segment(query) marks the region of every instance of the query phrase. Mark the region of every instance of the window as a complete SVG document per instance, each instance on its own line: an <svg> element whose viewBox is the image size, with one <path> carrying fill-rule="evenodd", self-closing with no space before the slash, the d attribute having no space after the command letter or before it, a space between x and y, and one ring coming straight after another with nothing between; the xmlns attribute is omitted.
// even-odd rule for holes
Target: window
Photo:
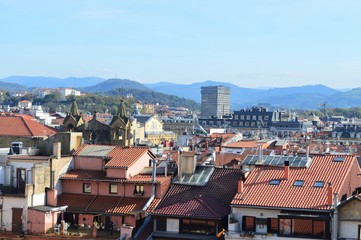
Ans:
<svg viewBox="0 0 361 240"><path fill-rule="evenodd" d="M184 233L203 234L212 235L216 234L216 225L214 221L209 220L189 219L182 219L181 228L181 232Z"/></svg>
<svg viewBox="0 0 361 240"><path fill-rule="evenodd" d="M312 186L322 188L324 185L324 181L315 181L314 185Z"/></svg>
<svg viewBox="0 0 361 240"><path fill-rule="evenodd" d="M144 193L144 186L142 185L135 185L134 195L143 195Z"/></svg>
<svg viewBox="0 0 361 240"><path fill-rule="evenodd" d="M91 183L83 183L83 193L91 193Z"/></svg>
<svg viewBox="0 0 361 240"><path fill-rule="evenodd" d="M239 115L236 115L234 116L237 121L239 119Z"/></svg>
<svg viewBox="0 0 361 240"><path fill-rule="evenodd" d="M273 179L271 180L270 180L269 184L272 185L279 185L281 181L280 179Z"/></svg>
<svg viewBox="0 0 361 240"><path fill-rule="evenodd" d="M242 230L245 231L250 231L255 232L255 225L256 227L255 221L255 217L247 216L243 216L242 223Z"/></svg>
<svg viewBox="0 0 361 240"><path fill-rule="evenodd" d="M244 115L240 115L240 119L243 120L245 119L245 116Z"/></svg>
<svg viewBox="0 0 361 240"><path fill-rule="evenodd" d="M333 161L336 162L343 162L345 159L345 157L334 157Z"/></svg>
<svg viewBox="0 0 361 240"><path fill-rule="evenodd" d="M304 185L304 181L302 180L295 180L293 186L300 187L302 187Z"/></svg>
<svg viewBox="0 0 361 240"><path fill-rule="evenodd" d="M249 126L249 122L245 122L245 126Z"/></svg>
<svg viewBox="0 0 361 240"><path fill-rule="evenodd" d="M237 122L235 120L233 123L233 126L237 126Z"/></svg>
<svg viewBox="0 0 361 240"><path fill-rule="evenodd" d="M118 185L116 184L109 184L109 193L112 194L117 194L118 192Z"/></svg>
<svg viewBox="0 0 361 240"><path fill-rule="evenodd" d="M276 218L268 218L267 221L267 232L270 233L278 233L278 219Z"/></svg>
<svg viewBox="0 0 361 240"><path fill-rule="evenodd" d="M250 114L249 116L248 114L246 117L247 120L250 120L251 118Z"/></svg>
<svg viewBox="0 0 361 240"><path fill-rule="evenodd" d="M264 116L264 120L267 121L269 120L269 116Z"/></svg>
<svg viewBox="0 0 361 240"><path fill-rule="evenodd" d="M288 236L304 238L313 238L322 239L329 238L329 223L328 225L329 220L324 220L305 218L279 218L279 236Z"/></svg>
<svg viewBox="0 0 361 240"><path fill-rule="evenodd" d="M260 114L258 117L258 120L262 121L262 116Z"/></svg>
<svg viewBox="0 0 361 240"><path fill-rule="evenodd" d="M239 122L239 126L243 126L243 122Z"/></svg>
<svg viewBox="0 0 361 240"><path fill-rule="evenodd" d="M255 126L255 122L251 122L251 126L254 127Z"/></svg>
<svg viewBox="0 0 361 240"><path fill-rule="evenodd" d="M252 120L257 120L257 116L255 114L253 117L252 115Z"/></svg>

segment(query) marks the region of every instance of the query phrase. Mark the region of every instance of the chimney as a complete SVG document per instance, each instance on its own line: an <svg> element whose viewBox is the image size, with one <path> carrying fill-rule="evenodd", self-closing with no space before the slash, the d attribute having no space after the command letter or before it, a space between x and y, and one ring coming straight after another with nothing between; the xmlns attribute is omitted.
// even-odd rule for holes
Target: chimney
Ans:
<svg viewBox="0 0 361 240"><path fill-rule="evenodd" d="M306 160L310 159L309 158L309 146L307 146L306 149Z"/></svg>
<svg viewBox="0 0 361 240"><path fill-rule="evenodd" d="M182 178L182 155L183 149L180 147L179 146L178 153L178 181L180 182Z"/></svg>
<svg viewBox="0 0 361 240"><path fill-rule="evenodd" d="M328 183L327 192L327 205L328 205L332 206L333 204L333 190L332 183L330 182Z"/></svg>
<svg viewBox="0 0 361 240"><path fill-rule="evenodd" d="M262 145L259 145L258 149L258 153L259 161L262 161L263 159L263 150Z"/></svg>
<svg viewBox="0 0 361 240"><path fill-rule="evenodd" d="M244 189L244 185L243 178L240 178L238 182L238 192L237 190L238 193L242 193Z"/></svg>
<svg viewBox="0 0 361 240"><path fill-rule="evenodd" d="M54 158L59 159L61 158L61 142L54 142L53 145L53 154Z"/></svg>
<svg viewBox="0 0 361 240"><path fill-rule="evenodd" d="M290 161L286 160L284 162L284 179L288 179L289 177L289 173L290 167L289 166L289 162Z"/></svg>

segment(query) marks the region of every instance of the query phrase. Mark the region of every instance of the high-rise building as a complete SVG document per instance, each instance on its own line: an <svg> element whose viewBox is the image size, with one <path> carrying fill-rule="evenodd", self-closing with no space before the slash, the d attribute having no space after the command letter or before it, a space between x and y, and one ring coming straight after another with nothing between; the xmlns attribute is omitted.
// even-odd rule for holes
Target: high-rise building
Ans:
<svg viewBox="0 0 361 240"><path fill-rule="evenodd" d="M202 87L201 90L202 101L201 102L201 117L204 118L208 118L212 116L221 117L224 115L230 114L230 89L229 87L219 86L208 86L206 87Z"/></svg>

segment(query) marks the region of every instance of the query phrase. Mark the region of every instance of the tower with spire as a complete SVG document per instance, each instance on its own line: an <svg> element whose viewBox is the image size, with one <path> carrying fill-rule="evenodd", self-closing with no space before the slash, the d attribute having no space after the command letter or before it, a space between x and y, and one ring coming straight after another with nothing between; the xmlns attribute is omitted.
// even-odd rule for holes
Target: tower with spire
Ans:
<svg viewBox="0 0 361 240"><path fill-rule="evenodd" d="M66 117L65 118L63 123L65 131L75 132L80 131L79 129L84 123L84 121L82 117L78 107L75 99L74 98L71 106L70 111L71 112L68 112Z"/></svg>

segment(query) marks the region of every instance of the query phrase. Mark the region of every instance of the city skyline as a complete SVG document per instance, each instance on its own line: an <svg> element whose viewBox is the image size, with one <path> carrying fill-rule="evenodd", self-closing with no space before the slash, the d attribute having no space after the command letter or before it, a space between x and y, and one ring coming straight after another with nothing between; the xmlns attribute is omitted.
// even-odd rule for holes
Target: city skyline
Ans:
<svg viewBox="0 0 361 240"><path fill-rule="evenodd" d="M0 2L0 31L2 37L0 41L1 59L0 78L16 75L28 76L77 77L93 76L107 79L116 77L130 79L143 83L168 82L183 83L187 84L209 80L232 83L238 86L254 88L261 87L283 87L320 84L339 89L360 87L361 50L360 9L361 1L304 1L300 2L280 0L270 1L181 1L177 2L163 1L66 1L50 3L45 1L4 1Z"/></svg>

